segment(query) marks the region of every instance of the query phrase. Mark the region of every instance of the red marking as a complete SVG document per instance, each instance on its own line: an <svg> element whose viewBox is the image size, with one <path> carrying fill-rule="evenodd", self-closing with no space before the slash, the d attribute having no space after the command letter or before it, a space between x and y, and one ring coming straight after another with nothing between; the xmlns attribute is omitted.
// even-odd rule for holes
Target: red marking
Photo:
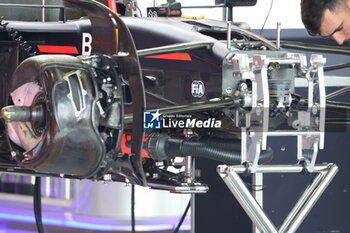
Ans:
<svg viewBox="0 0 350 233"><path fill-rule="evenodd" d="M109 41L95 40L94 40L93 41L92 43L98 45L109 45L113 42Z"/></svg>
<svg viewBox="0 0 350 233"><path fill-rule="evenodd" d="M108 0L108 7L115 13L119 13L117 12L116 1L115 0Z"/></svg>
<svg viewBox="0 0 350 233"><path fill-rule="evenodd" d="M121 141L121 149L122 153L129 154L131 154L131 148L126 144L131 144L131 140L132 140L130 135L123 134ZM141 156L144 158L150 158L150 157L147 152L147 151L143 149L141 153ZM147 141L148 135L145 135L144 141Z"/></svg>
<svg viewBox="0 0 350 233"><path fill-rule="evenodd" d="M183 53L177 52L179 53L171 53L158 55L148 56L144 57L146 58L163 59L171 60L175 60L188 61L192 61L191 55L187 53Z"/></svg>
<svg viewBox="0 0 350 233"><path fill-rule="evenodd" d="M261 36L256 34L249 31L246 31L244 32L252 36L257 38L262 41L269 44L272 43L272 42L265 38Z"/></svg>
<svg viewBox="0 0 350 233"><path fill-rule="evenodd" d="M37 45L38 48L40 53L51 53L68 54L80 54L75 46L65 46L47 45Z"/></svg>
<svg viewBox="0 0 350 233"><path fill-rule="evenodd" d="M181 16L181 12L178 10L171 10L170 15L175 16Z"/></svg>

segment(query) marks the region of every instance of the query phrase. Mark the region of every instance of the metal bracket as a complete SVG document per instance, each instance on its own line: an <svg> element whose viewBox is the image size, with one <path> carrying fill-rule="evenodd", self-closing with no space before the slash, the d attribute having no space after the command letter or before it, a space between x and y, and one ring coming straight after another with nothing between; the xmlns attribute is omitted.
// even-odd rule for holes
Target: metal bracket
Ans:
<svg viewBox="0 0 350 233"><path fill-rule="evenodd" d="M253 55L251 59L249 57L247 53L232 53L225 58L223 66L224 66L223 73L224 72L222 88L224 97L228 95L234 96L238 95L243 98L244 103L242 107L249 107L249 110L238 109L236 112L236 126L242 129L241 137L242 139L241 156L242 163L248 161L253 164L251 169L254 170L258 165L261 150L266 150L267 144L267 137L269 113L269 91L267 69L270 60L265 55ZM251 93L250 93L247 83L250 83L251 87Z"/></svg>
<svg viewBox="0 0 350 233"><path fill-rule="evenodd" d="M331 182L338 171L337 165L333 164L327 164L323 165L315 165L313 171L313 172L317 174L312 182L305 190L285 219L281 226L278 229L268 217L262 208L245 185L245 184L238 174L245 172L247 168L244 166L233 166L221 165L217 167L217 171L240 204L252 221L261 232L268 233L275 233L296 232L296 231L325 190ZM255 173L301 173L305 168L301 165L266 165L262 166L258 166Z"/></svg>
<svg viewBox="0 0 350 233"><path fill-rule="evenodd" d="M241 128L241 159L242 164L248 162L252 164L249 172L254 173L258 166L259 157L262 150L266 150L268 136L297 136L298 140L298 153L297 160L305 162L305 168L309 173L313 172L314 167L318 151L323 149L324 145L325 105L326 96L323 69L326 59L321 55L312 55L310 59L310 66L307 65L306 56L302 54L294 53L273 53L268 57L247 52L243 53L232 52L227 55L223 62L223 71L222 94L233 98L240 101L240 108L236 108L233 119L236 127ZM297 77L303 77L308 83L307 109L284 108L290 106L292 96L285 93L294 93L294 79ZM272 126L270 127L269 114L275 112L283 111L288 117L288 124L291 129L282 129ZM277 102L276 106L271 109L271 101ZM276 82L283 83L276 86Z"/></svg>

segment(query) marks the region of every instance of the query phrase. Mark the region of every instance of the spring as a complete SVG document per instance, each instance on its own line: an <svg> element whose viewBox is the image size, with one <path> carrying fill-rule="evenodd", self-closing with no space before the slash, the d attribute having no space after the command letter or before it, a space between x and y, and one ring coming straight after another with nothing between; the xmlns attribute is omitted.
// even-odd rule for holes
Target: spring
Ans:
<svg viewBox="0 0 350 233"><path fill-rule="evenodd" d="M18 31L16 31L12 28L8 27L9 22L4 22L4 16L1 16L0 19L0 27L1 27L6 31L13 41L15 41L18 43L19 47L23 49L29 57L31 57L37 55L37 53L32 46L27 43L27 41L23 41L23 37L22 36L18 36Z"/></svg>

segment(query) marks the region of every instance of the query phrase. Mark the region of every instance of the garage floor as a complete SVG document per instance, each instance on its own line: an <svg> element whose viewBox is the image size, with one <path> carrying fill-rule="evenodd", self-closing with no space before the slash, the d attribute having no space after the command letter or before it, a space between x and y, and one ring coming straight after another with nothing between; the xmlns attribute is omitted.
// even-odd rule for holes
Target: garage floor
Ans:
<svg viewBox="0 0 350 233"><path fill-rule="evenodd" d="M4 222L0 220L0 233L37 233L36 226L33 224L26 223L20 222ZM45 233L103 233L113 233L111 232L120 233L130 233L130 231L101 231L82 229L70 228L46 225L47 226L44 226ZM152 232L153 233L173 233L173 230L169 231L152 231ZM181 231L178 233L189 233L189 231ZM151 233L151 232L147 231L148 232L142 231L144 233Z"/></svg>

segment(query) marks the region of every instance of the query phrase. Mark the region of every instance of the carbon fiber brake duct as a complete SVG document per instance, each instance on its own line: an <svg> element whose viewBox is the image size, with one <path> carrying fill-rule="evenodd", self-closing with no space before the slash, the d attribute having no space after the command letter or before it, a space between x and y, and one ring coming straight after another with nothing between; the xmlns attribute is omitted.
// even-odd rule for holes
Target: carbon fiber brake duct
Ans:
<svg viewBox="0 0 350 233"><path fill-rule="evenodd" d="M83 9L91 21L92 27L92 54L104 54L111 55L118 65L122 67L121 71L123 76L129 84L132 100L132 111L133 117L131 156L121 158L114 163L112 170L129 174L133 172L131 181L144 186L146 185L146 180L142 165L141 156L141 151L143 144L144 133L143 124L143 113L145 109L145 96L139 61L133 39L127 27L121 19L112 11L107 7L95 1L79 0L64 0L67 6L71 5Z"/></svg>
<svg viewBox="0 0 350 233"><path fill-rule="evenodd" d="M75 58L71 56L57 55L46 55L29 58L20 65L14 75L10 87L14 104L13 110L21 113L21 108L32 113L37 106L40 113L46 121L47 128L41 129L42 134L37 137L29 137L25 133L19 136L23 128L18 127L17 133L12 134L11 140L15 142L10 147L18 145L27 151L18 153L11 149L12 156L21 166L32 170L37 174L77 178L101 179L106 174L113 175L112 179L118 179L123 176L133 183L145 186L147 185L141 159L141 151L144 136L143 121L143 114L145 107L145 96L139 61L133 39L128 29L121 19L107 7L95 1L81 0L66 0L64 3L66 7L75 7L83 9L91 22L91 56ZM120 150L121 135L124 130L124 103L121 84L122 80L129 87L132 103L127 112L133 115L131 154L123 154ZM115 98L120 99L115 102L114 109L105 120L99 116L104 111L100 105L99 95L104 93L96 69L100 71L113 79ZM110 118L115 123L111 126L107 124L107 128L115 133L112 143L108 143L98 128L104 125ZM27 132L32 132L32 116L26 119L18 121L17 126L26 125ZM30 100L27 105L15 103L22 96ZM42 88L40 103L34 101ZM27 95L27 90L33 89L38 91L31 95ZM31 143L27 143L32 139L37 139ZM5 111L12 109L8 107Z"/></svg>

